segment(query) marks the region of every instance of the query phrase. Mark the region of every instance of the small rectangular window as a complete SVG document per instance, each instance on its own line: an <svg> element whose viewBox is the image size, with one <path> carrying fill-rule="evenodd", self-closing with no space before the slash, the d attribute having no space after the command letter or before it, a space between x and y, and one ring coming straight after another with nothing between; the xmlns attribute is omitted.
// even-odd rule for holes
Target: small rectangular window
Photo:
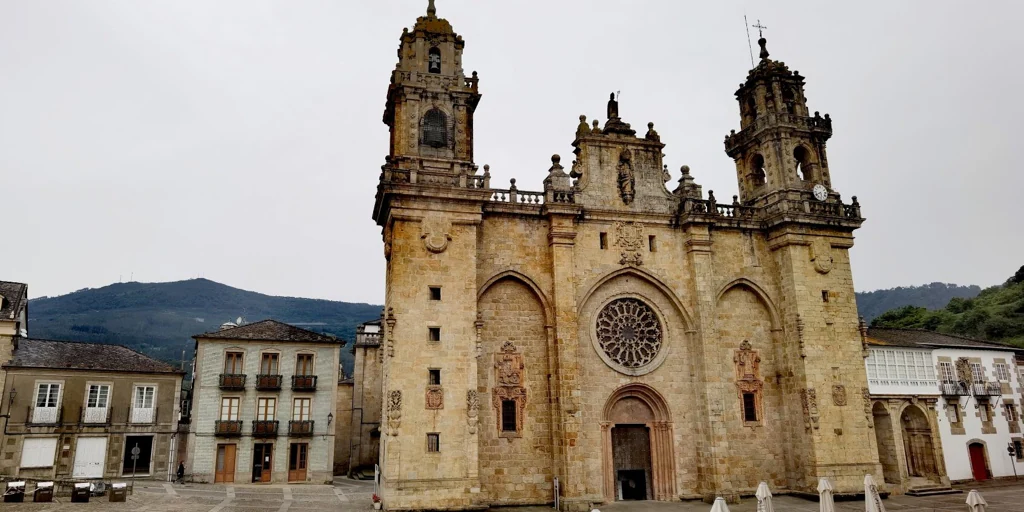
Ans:
<svg viewBox="0 0 1024 512"><path fill-rule="evenodd" d="M1015 453L1015 457L1019 460L1024 459L1024 442L1018 439L1013 440L1013 445Z"/></svg>
<svg viewBox="0 0 1024 512"><path fill-rule="evenodd" d="M947 408L949 416L949 421L952 423L960 423L959 403L948 403Z"/></svg>
<svg viewBox="0 0 1024 512"><path fill-rule="evenodd" d="M994 367L998 380L1002 382L1009 382L1010 378L1010 374L1008 365L1004 363L995 363Z"/></svg>
<svg viewBox="0 0 1024 512"><path fill-rule="evenodd" d="M227 374L240 374L244 373L242 364L243 362L243 353L237 352L228 352L225 354L224 373Z"/></svg>
<svg viewBox="0 0 1024 512"><path fill-rule="evenodd" d="M821 294L823 302L829 302L829 292L826 290L822 290Z"/></svg>
<svg viewBox="0 0 1024 512"><path fill-rule="evenodd" d="M517 420L516 416L517 412L517 403L513 400L503 400L501 404L501 410L502 414L501 423L503 432L517 432Z"/></svg>
<svg viewBox="0 0 1024 512"><path fill-rule="evenodd" d="M435 301L441 301L441 287L433 287L429 287L430 300Z"/></svg>
<svg viewBox="0 0 1024 512"><path fill-rule="evenodd" d="M439 452L439 433L427 433L427 453L435 453Z"/></svg>
<svg viewBox="0 0 1024 512"><path fill-rule="evenodd" d="M428 378L428 384L433 386L437 386L441 385L441 369L429 369L428 372L429 377Z"/></svg>
<svg viewBox="0 0 1024 512"><path fill-rule="evenodd" d="M440 342L440 327L428 327L428 341L435 342Z"/></svg>
<svg viewBox="0 0 1024 512"><path fill-rule="evenodd" d="M749 422L754 422L758 421L756 406L756 399L754 393L743 393L743 403L744 421Z"/></svg>
<svg viewBox="0 0 1024 512"><path fill-rule="evenodd" d="M656 239L655 235L649 235L649 251L652 252L656 252Z"/></svg>
<svg viewBox="0 0 1024 512"><path fill-rule="evenodd" d="M604 250L607 249L607 233L603 232L602 231L599 235L599 237L600 249Z"/></svg>

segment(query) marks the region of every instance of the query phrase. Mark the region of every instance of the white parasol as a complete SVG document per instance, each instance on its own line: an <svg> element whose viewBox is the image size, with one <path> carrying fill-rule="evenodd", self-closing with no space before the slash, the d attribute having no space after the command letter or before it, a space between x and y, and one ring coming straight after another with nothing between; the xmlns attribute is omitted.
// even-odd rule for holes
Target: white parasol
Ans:
<svg viewBox="0 0 1024 512"><path fill-rule="evenodd" d="M985 512L987 505L987 503L980 493L976 490L971 490L967 498L966 502L968 505L970 512Z"/></svg>
<svg viewBox="0 0 1024 512"><path fill-rule="evenodd" d="M834 490L828 479L824 477L820 479L817 489L819 493L819 512L835 512L835 508L833 495Z"/></svg>
<svg viewBox="0 0 1024 512"><path fill-rule="evenodd" d="M756 512L774 512L772 501L772 495L766 482L761 481L755 493L758 502Z"/></svg>
<svg viewBox="0 0 1024 512"><path fill-rule="evenodd" d="M716 497L712 507L711 512L730 512L725 500L721 497Z"/></svg>
<svg viewBox="0 0 1024 512"><path fill-rule="evenodd" d="M865 512L886 512L884 505L883 505L876 485L871 474L866 474L864 481L865 493Z"/></svg>

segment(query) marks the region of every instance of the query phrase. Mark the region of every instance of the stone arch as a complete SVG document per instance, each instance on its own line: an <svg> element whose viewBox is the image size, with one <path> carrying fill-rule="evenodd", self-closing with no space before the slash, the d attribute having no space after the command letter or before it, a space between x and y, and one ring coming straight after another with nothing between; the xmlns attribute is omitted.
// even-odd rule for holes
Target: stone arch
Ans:
<svg viewBox="0 0 1024 512"><path fill-rule="evenodd" d="M904 443L908 476L915 477L938 478L932 431L927 412L915 404L909 404L900 411L900 424Z"/></svg>
<svg viewBox="0 0 1024 512"><path fill-rule="evenodd" d="M771 322L771 326L773 330L779 330L782 326L778 310L771 298L763 288L748 278L741 277L733 280L722 287L716 297L716 306L726 293L733 288L738 287L746 287L760 300L767 310L769 314Z"/></svg>
<svg viewBox="0 0 1024 512"><path fill-rule="evenodd" d="M591 298L594 293L607 283L618 277L625 276L633 276L645 281L649 284L658 289L664 296L670 300L676 310L681 316L684 322L684 328L689 331L694 324L691 316L682 303L670 287L665 284L662 280L653 274L642 269L634 267L627 267L609 273L597 280L586 292L581 298L578 303L578 310L581 311Z"/></svg>
<svg viewBox="0 0 1024 512"><path fill-rule="evenodd" d="M520 272L513 270L506 270L496 274L490 278L480 287L477 297L478 303L490 287L503 279L511 279L518 280L532 291L541 304L544 314L546 327L551 325L551 320L553 316L549 300L537 284L528 276Z"/></svg>
<svg viewBox="0 0 1024 512"><path fill-rule="evenodd" d="M872 406L871 412L873 416L874 428L879 459L882 466L884 482L898 485L902 482L899 460L893 428L892 417L884 402L876 401Z"/></svg>
<svg viewBox="0 0 1024 512"><path fill-rule="evenodd" d="M990 460L990 456L987 444L983 439L974 438L966 442L965 447L967 450L968 459L972 470L972 477L977 481L986 480L992 477L992 473ZM974 446L980 447L976 453ZM980 476L984 478L977 478Z"/></svg>
<svg viewBox="0 0 1024 512"><path fill-rule="evenodd" d="M642 426L646 431L649 438L650 458L650 483L649 487L653 494L647 497L662 501L668 501L676 499L675 486L676 476L671 413L666 401L660 393L650 386L639 383L632 383L621 386L612 392L606 402L602 414L603 474L605 499L613 502L618 496L615 454L613 443L613 430L617 425L635 429Z"/></svg>

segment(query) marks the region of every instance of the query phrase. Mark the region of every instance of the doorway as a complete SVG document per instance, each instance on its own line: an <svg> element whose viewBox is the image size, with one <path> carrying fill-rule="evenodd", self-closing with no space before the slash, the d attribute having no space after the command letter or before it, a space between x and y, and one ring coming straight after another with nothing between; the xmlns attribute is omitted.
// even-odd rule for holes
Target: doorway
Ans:
<svg viewBox="0 0 1024 512"><path fill-rule="evenodd" d="M103 477L107 443L107 437L78 437L76 445L76 449L72 475L75 478L101 478Z"/></svg>
<svg viewBox="0 0 1024 512"><path fill-rule="evenodd" d="M927 417L917 406L911 405L906 408L901 417L901 421L907 466L908 475L912 477L920 477L937 479L938 475L932 441L932 434Z"/></svg>
<svg viewBox="0 0 1024 512"><path fill-rule="evenodd" d="M975 442L968 445L970 462L971 462L972 474L973 478L977 481L987 480L989 478L986 460L985 448L983 444Z"/></svg>
<svg viewBox="0 0 1024 512"><path fill-rule="evenodd" d="M236 458L236 444L219 444L217 447L215 471L215 483L233 483L235 470Z"/></svg>
<svg viewBox="0 0 1024 512"><path fill-rule="evenodd" d="M884 404L880 402L875 402L872 408L873 420L879 459L883 469L883 478L886 483L901 484L900 472L891 417Z"/></svg>
<svg viewBox="0 0 1024 512"><path fill-rule="evenodd" d="M617 500L648 500L651 495L648 484L650 480L651 464L650 437L649 430L645 425L615 425L612 431L613 465L615 470L617 485Z"/></svg>
<svg viewBox="0 0 1024 512"><path fill-rule="evenodd" d="M152 454L153 436L126 436L125 441L123 462L122 465L122 475L137 474L146 475L150 473ZM133 460L133 454L136 447L138 448L138 456L136 460Z"/></svg>
<svg viewBox="0 0 1024 512"><path fill-rule="evenodd" d="M259 443L254 444L252 477L252 482L271 482L273 463L273 445L269 443Z"/></svg>
<svg viewBox="0 0 1024 512"><path fill-rule="evenodd" d="M308 459L308 443L292 443L290 446L288 481L293 482L306 480Z"/></svg>

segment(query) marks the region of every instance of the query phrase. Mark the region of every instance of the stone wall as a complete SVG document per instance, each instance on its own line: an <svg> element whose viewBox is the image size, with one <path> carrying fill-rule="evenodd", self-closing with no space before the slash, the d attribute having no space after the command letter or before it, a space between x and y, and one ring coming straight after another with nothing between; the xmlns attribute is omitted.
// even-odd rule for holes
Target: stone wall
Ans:
<svg viewBox="0 0 1024 512"><path fill-rule="evenodd" d="M353 384L350 380L338 384L337 399L335 417L334 465L333 470L334 475L346 475L349 470L349 459L353 443L351 434L352 414L352 398Z"/></svg>

